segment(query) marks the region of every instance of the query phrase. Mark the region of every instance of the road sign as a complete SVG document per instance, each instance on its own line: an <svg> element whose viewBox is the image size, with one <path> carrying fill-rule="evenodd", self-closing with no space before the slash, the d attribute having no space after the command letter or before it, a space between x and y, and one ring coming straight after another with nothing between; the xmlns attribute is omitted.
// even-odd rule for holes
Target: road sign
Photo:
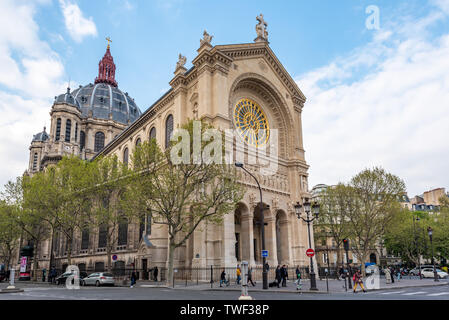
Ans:
<svg viewBox="0 0 449 320"><path fill-rule="evenodd" d="M113 255L112 258L112 260L115 260L113 261L117 260L117 255Z"/></svg>
<svg viewBox="0 0 449 320"><path fill-rule="evenodd" d="M262 257L266 257L264 258L268 257L268 250L262 250Z"/></svg>
<svg viewBox="0 0 449 320"><path fill-rule="evenodd" d="M308 257L313 257L314 255L315 254L313 249L307 249L306 254Z"/></svg>

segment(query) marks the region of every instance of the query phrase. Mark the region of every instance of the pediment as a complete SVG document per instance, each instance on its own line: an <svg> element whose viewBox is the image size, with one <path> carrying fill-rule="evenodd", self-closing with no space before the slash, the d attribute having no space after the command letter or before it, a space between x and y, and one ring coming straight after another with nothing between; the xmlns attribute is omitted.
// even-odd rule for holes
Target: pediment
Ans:
<svg viewBox="0 0 449 320"><path fill-rule="evenodd" d="M300 102L305 103L306 98L296 83L280 62L267 43L264 42L254 43L231 45L216 45L213 49L222 53L231 58L233 61L254 58L263 58L268 65L270 65L283 84L287 87L290 92L292 99L296 98L300 100Z"/></svg>

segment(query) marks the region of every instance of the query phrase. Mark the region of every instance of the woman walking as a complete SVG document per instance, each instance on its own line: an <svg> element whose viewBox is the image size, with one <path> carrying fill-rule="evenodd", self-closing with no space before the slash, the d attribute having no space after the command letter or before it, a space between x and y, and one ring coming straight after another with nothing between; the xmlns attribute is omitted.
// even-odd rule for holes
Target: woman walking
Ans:
<svg viewBox="0 0 449 320"><path fill-rule="evenodd" d="M301 290L302 286L301 281L301 273L299 267L300 266L297 266L296 271L296 281L295 281L297 286L296 290Z"/></svg>
<svg viewBox="0 0 449 320"><path fill-rule="evenodd" d="M357 285L361 285L360 286L363 290L364 294L366 291L363 285L363 281L362 276L359 270L356 270L356 271L353 278L354 283L354 287L353 292L356 293Z"/></svg>

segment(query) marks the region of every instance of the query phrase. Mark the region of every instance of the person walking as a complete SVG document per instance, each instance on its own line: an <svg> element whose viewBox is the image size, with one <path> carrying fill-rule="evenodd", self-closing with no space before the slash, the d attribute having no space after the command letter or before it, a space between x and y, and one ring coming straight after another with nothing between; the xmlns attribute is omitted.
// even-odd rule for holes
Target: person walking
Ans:
<svg viewBox="0 0 449 320"><path fill-rule="evenodd" d="M247 284L250 283L251 283L254 288L255 284L252 280L252 267L249 267L248 270L248 279Z"/></svg>
<svg viewBox="0 0 449 320"><path fill-rule="evenodd" d="M46 268L43 268L42 273L42 282L45 282L46 276Z"/></svg>
<svg viewBox="0 0 449 320"><path fill-rule="evenodd" d="M157 266L155 266L153 272L154 281L157 282L158 280L157 281L158 274L158 270Z"/></svg>
<svg viewBox="0 0 449 320"><path fill-rule="evenodd" d="M221 288L223 283L227 286L229 286L229 282L227 281L226 280L226 274L225 269L223 269L221 274L220 277L220 286Z"/></svg>
<svg viewBox="0 0 449 320"><path fill-rule="evenodd" d="M298 265L295 272L296 274L296 279L295 284L296 282L296 288L297 290L301 290L302 286L301 281L301 273L299 267L299 265Z"/></svg>
<svg viewBox="0 0 449 320"><path fill-rule="evenodd" d="M391 276L390 271L388 267L387 266L384 270L386 280L386 284L390 284L391 282Z"/></svg>
<svg viewBox="0 0 449 320"><path fill-rule="evenodd" d="M237 277L236 282L239 286L240 283L241 277L241 270L239 265L237 265L236 273Z"/></svg>
<svg viewBox="0 0 449 320"><path fill-rule="evenodd" d="M396 270L397 278L398 283L399 282L401 278L401 270L399 268Z"/></svg>
<svg viewBox="0 0 449 320"><path fill-rule="evenodd" d="M280 265L278 265L275 271L275 276L278 289L281 286L279 286L281 282L282 276L281 269Z"/></svg>
<svg viewBox="0 0 449 320"><path fill-rule="evenodd" d="M356 293L357 285L361 285L360 286L363 290L364 293L366 293L366 291L363 285L363 281L362 276L359 270L357 269L355 273L353 278L354 284L353 293Z"/></svg>
<svg viewBox="0 0 449 320"><path fill-rule="evenodd" d="M283 265L281 269L282 285L282 287L287 287L287 282L286 284L287 280L288 274L286 267L286 265Z"/></svg>
<svg viewBox="0 0 449 320"><path fill-rule="evenodd" d="M135 272L133 271L131 275L131 283L130 288L134 288L133 287L136 283L136 281L137 277Z"/></svg>
<svg viewBox="0 0 449 320"><path fill-rule="evenodd" d="M391 282L394 283L395 282L394 279L394 273L395 275L394 270L394 268L392 267L390 267L390 272Z"/></svg>

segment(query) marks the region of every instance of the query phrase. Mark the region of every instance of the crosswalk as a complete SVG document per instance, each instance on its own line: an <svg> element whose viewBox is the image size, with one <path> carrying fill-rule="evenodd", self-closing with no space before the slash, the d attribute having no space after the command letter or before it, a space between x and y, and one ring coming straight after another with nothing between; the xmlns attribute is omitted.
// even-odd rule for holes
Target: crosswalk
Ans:
<svg viewBox="0 0 449 320"><path fill-rule="evenodd" d="M373 294L375 294L383 296L388 296L397 295L404 296L404 298L408 296L417 296L438 297L445 297L445 296L449 298L449 291L431 293L427 291L414 291L408 292L404 290L400 290L402 291L397 291L377 292L373 292Z"/></svg>

